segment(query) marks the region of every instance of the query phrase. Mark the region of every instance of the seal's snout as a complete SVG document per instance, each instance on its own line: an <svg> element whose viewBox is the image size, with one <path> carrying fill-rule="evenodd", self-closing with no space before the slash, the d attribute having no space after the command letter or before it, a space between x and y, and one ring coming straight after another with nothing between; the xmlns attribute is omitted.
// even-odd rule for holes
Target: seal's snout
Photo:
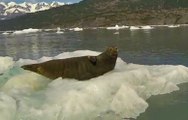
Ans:
<svg viewBox="0 0 188 120"><path fill-rule="evenodd" d="M116 46L113 51L113 54L116 55L118 54L118 48Z"/></svg>

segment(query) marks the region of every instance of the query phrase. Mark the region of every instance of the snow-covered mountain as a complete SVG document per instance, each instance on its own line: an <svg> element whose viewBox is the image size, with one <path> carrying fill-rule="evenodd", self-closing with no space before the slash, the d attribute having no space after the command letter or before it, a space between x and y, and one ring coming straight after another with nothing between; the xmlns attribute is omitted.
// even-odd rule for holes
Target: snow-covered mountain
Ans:
<svg viewBox="0 0 188 120"><path fill-rule="evenodd" d="M25 2L21 3L18 4L14 2L4 3L5 2L0 2L0 20L2 20L14 17L20 15L27 13L31 13L39 11L47 10L51 8L58 7L63 5L66 3L57 2L55 1L51 3L39 2L41 3L29 3Z"/></svg>

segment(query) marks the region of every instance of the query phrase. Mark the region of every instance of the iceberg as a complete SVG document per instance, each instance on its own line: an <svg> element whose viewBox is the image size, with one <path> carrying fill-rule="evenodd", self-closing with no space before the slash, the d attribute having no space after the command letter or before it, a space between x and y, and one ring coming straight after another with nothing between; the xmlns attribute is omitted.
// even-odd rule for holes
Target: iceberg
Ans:
<svg viewBox="0 0 188 120"><path fill-rule="evenodd" d="M0 64L1 72L3 73L0 78L0 119L5 120L21 119L24 120L57 120L63 119L66 120L77 120L78 118L82 120L111 120L127 118L136 118L147 109L149 105L146 100L153 95L156 95L170 93L179 89L177 85L183 83L188 82L188 68L181 65L154 65L150 66L148 65L128 64L120 58L117 59L115 69L101 76L85 81L80 81L73 79L65 79L59 78L52 81L38 74L28 71L23 70L19 66L26 65L24 64L38 63L54 59L61 59L65 58L89 55L97 55L101 52L86 50L80 50L72 52L65 52L53 57L43 57L37 60L25 59L21 59L17 61L13 61L13 59L8 57L0 57L0 61L5 61Z"/></svg>
<svg viewBox="0 0 188 120"><path fill-rule="evenodd" d="M153 27L151 26L142 26L142 29L153 29Z"/></svg>
<svg viewBox="0 0 188 120"><path fill-rule="evenodd" d="M58 31L55 33L59 34L63 34L65 32L61 31Z"/></svg>
<svg viewBox="0 0 188 120"><path fill-rule="evenodd" d="M116 35L121 34L118 32L113 33Z"/></svg>
<svg viewBox="0 0 188 120"><path fill-rule="evenodd" d="M131 25L130 30L140 30L138 29L149 30L155 28L151 26L132 26Z"/></svg>
<svg viewBox="0 0 188 120"><path fill-rule="evenodd" d="M13 32L13 34L22 34L33 33L41 31L40 29L36 29L28 28L30 29L18 30Z"/></svg>
<svg viewBox="0 0 188 120"><path fill-rule="evenodd" d="M1 34L5 35L9 35L11 33L7 32L4 32Z"/></svg>
<svg viewBox="0 0 188 120"><path fill-rule="evenodd" d="M180 25L168 25L169 28L175 28L180 27Z"/></svg>
<svg viewBox="0 0 188 120"><path fill-rule="evenodd" d="M140 27L132 26L131 25L130 30L137 30L142 28Z"/></svg>
<svg viewBox="0 0 188 120"><path fill-rule="evenodd" d="M59 27L57 27L57 32L55 33L59 34L63 34L65 32L61 31L61 28Z"/></svg>
<svg viewBox="0 0 188 120"><path fill-rule="evenodd" d="M122 26L116 25L113 27L108 27L105 29L112 30L117 30L122 29L129 28L129 26L123 26L125 25Z"/></svg>
<svg viewBox="0 0 188 120"><path fill-rule="evenodd" d="M71 29L74 31L83 31L83 28L76 27L76 28Z"/></svg>

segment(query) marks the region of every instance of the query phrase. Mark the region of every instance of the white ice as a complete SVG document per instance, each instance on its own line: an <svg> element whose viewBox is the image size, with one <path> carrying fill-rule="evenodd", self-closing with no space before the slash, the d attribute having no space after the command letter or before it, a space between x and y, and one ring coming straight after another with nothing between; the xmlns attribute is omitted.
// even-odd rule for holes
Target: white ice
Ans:
<svg viewBox="0 0 188 120"><path fill-rule="evenodd" d="M113 34L117 35L120 34L118 31Z"/></svg>
<svg viewBox="0 0 188 120"><path fill-rule="evenodd" d="M72 31L78 31L76 32L80 31L83 31L85 29L82 28L77 27L73 28L68 29Z"/></svg>
<svg viewBox="0 0 188 120"><path fill-rule="evenodd" d="M131 25L130 30L140 30L138 29L149 30L155 28L151 26L132 26Z"/></svg>
<svg viewBox="0 0 188 120"><path fill-rule="evenodd" d="M61 28L59 27L57 27L57 32L55 33L59 34L63 34L65 32L61 31Z"/></svg>
<svg viewBox="0 0 188 120"><path fill-rule="evenodd" d="M112 27L108 27L105 29L112 30L117 30L122 29L129 28L129 26L123 26L125 25L122 26L116 25Z"/></svg>
<svg viewBox="0 0 188 120"><path fill-rule="evenodd" d="M28 29L18 30L13 32L13 34L22 34L33 33L41 31L40 29L34 29L30 28Z"/></svg>
<svg viewBox="0 0 188 120"><path fill-rule="evenodd" d="M180 27L180 25L168 25L169 28L175 28Z"/></svg>
<svg viewBox="0 0 188 120"><path fill-rule="evenodd" d="M13 58L9 57L0 57L0 74L13 67L13 66L15 62L14 63Z"/></svg>
<svg viewBox="0 0 188 120"><path fill-rule="evenodd" d="M7 32L4 32L1 34L5 35L9 35L11 33Z"/></svg>
<svg viewBox="0 0 188 120"><path fill-rule="evenodd" d="M1 70L4 74L0 76L0 119L5 120L79 120L119 120L123 118L136 118L141 113L145 111L149 105L146 100L153 95L164 94L179 90L177 85L181 83L188 82L188 68L181 65L176 66L170 65L156 65L152 66L132 64L128 64L120 58L117 59L117 62L114 70L103 75L86 81L78 81L74 79L65 79L59 78L53 81L35 73L21 69L19 66L26 65L24 64L38 63L54 59L59 59L78 56L91 55L98 55L99 52L84 50L72 52L66 52L54 57L43 57L37 60L21 59L17 61L14 61L10 58L1 57L0 61L5 61L4 63L0 63Z"/></svg>

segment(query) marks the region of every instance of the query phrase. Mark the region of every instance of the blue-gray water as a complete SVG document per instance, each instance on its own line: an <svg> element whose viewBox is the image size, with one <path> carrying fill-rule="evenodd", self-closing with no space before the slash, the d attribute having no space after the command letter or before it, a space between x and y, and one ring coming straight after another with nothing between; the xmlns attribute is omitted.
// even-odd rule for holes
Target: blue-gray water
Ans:
<svg viewBox="0 0 188 120"><path fill-rule="evenodd" d="M164 27L162 28L158 28L150 30L137 30L131 31L127 29L118 31L120 33L116 35L113 33L117 31L111 30L100 29L94 30L85 30L81 32L74 32L68 31L63 34L56 34L54 30L54 32L42 32L29 34L17 35L0 35L0 56L4 56L7 55L12 57L16 59L23 58L30 58L34 59L39 58L42 56L52 56L56 55L65 51L73 51L82 49L86 49L98 51L102 51L108 46L117 46L119 49L119 56L123 58L127 62L143 64L180 64L188 66L188 47L187 49L188 39L187 33L188 31L188 27L173 28L169 29L169 28Z"/></svg>
<svg viewBox="0 0 188 120"><path fill-rule="evenodd" d="M66 51L85 50L85 49L97 51L102 51L108 46L117 46L119 49L119 56L124 60L129 63L143 64L148 65L159 65L163 64L178 65L183 65L188 66L188 47L187 49L188 41L188 27L169 28L165 27L160 27L150 30L137 30L131 31L128 29L119 30L119 34L114 34L117 30L96 29L94 30L90 29L78 32L70 31L65 31L64 34L58 34L54 31L45 32L45 31L36 33L16 35L4 35L0 34L0 56L10 56L17 60L21 58L37 59L43 56L54 56ZM184 83L181 87L180 91L174 92L170 94L154 96L149 99L149 107L146 112L140 115L137 119L140 120L188 120L187 110L188 112L188 85Z"/></svg>

